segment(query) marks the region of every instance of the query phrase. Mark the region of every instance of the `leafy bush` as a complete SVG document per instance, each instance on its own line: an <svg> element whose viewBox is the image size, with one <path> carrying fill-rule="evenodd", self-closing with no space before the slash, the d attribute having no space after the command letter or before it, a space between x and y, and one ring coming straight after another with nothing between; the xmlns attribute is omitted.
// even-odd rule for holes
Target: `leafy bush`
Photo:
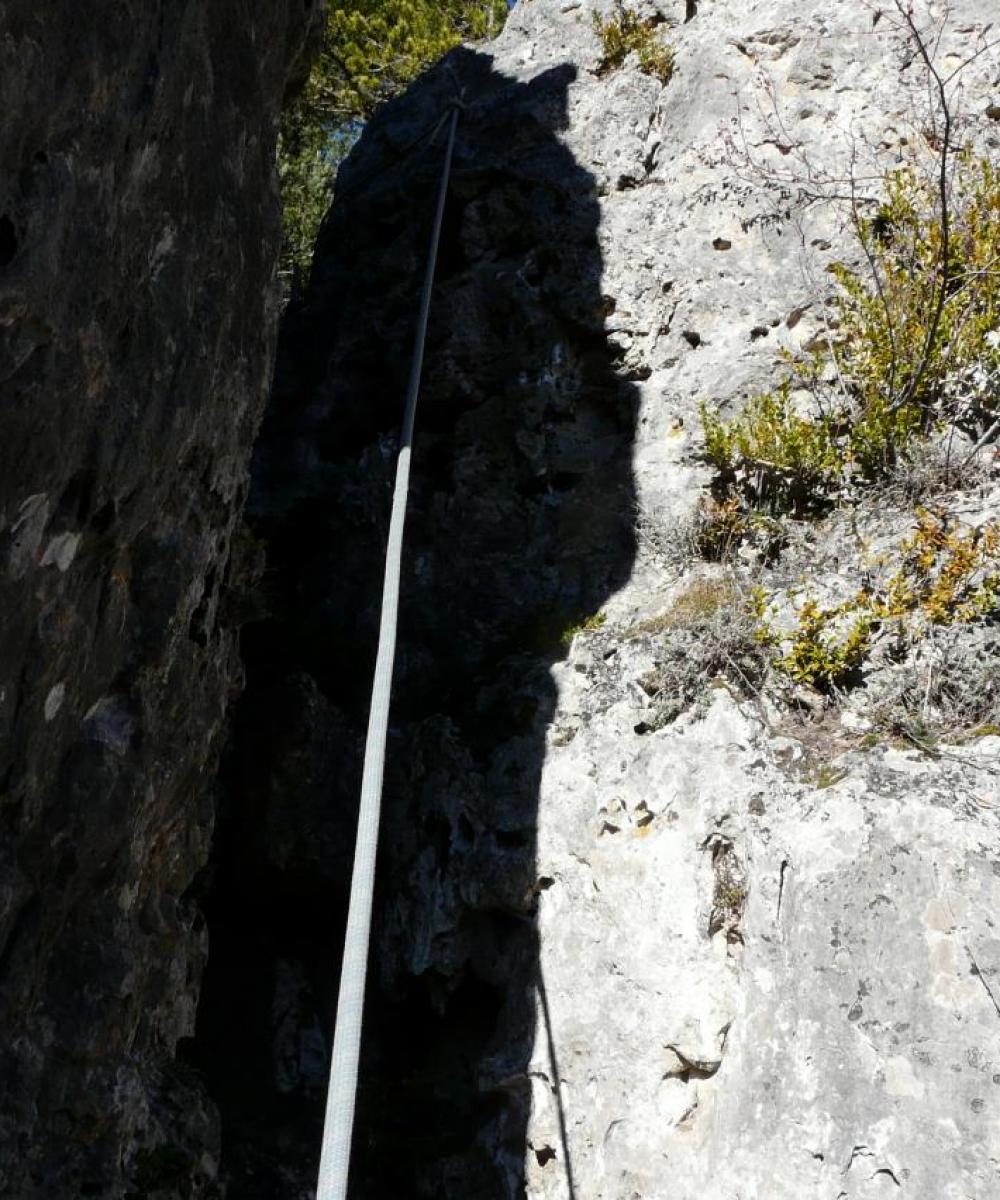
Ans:
<svg viewBox="0 0 1000 1200"><path fill-rule="evenodd" d="M950 185L943 194L936 182L906 168L888 175L884 202L872 218L857 220L856 230L869 270L860 274L839 263L830 268L840 286L827 317L831 336L806 358L785 357L787 374L774 391L752 398L740 415L726 422L709 405L701 408L707 458L740 490L779 508L798 509L825 504L849 483L860 486L884 479L924 434L947 423L976 428L1000 415L1000 171L988 160L961 153ZM799 414L790 400L794 389L808 390L814 412Z"/></svg>
<svg viewBox="0 0 1000 1200"><path fill-rule="evenodd" d="M773 599L758 590L755 599L758 639L773 650L775 666L791 680L825 690L848 683L869 655L879 634L894 634L898 645L912 646L927 637L932 627L968 624L996 616L1000 608L1000 521L989 521L976 528L962 527L944 512L916 509L916 526L887 559L893 570L881 580L840 605L824 607L813 597L807 597L795 612L795 625L788 631L775 630L767 615Z"/></svg>
<svg viewBox="0 0 1000 1200"><path fill-rule="evenodd" d="M282 199L283 235L281 270L284 276L307 272L320 225L332 202L337 171L355 139L355 126L340 127L327 123L312 123L310 114L297 109L294 115L286 117L279 135L277 169Z"/></svg>
<svg viewBox="0 0 1000 1200"><path fill-rule="evenodd" d="M717 413L703 405L701 414L705 437L706 457L718 471L734 480L740 472L751 474L750 489L757 497L782 510L810 507L818 498L829 494L840 478L842 461L834 427L829 421L807 417L797 413L791 401L791 380L785 380L774 392L753 396L739 417L731 422L724 422Z"/></svg>
<svg viewBox="0 0 1000 1200"><path fill-rule="evenodd" d="M885 200L873 218L858 223L860 242L871 267L872 282L840 265L832 269L844 292L835 309L840 324L834 351L858 405L860 416L878 424L886 415L907 414L903 429L923 429L938 419L962 419L981 399L964 386L975 385L975 368L1000 369L1000 352L989 336L1000 329L1000 173L988 158L976 160L967 151L958 156L955 178L944 201L937 182L906 168L888 175ZM984 399L992 413L998 408L996 395ZM873 470L881 464L873 457Z"/></svg>
<svg viewBox="0 0 1000 1200"><path fill-rule="evenodd" d="M644 19L618 0L612 17L604 21L596 12L593 18L594 29L601 41L603 53L599 68L599 74L620 68L630 54L637 53L640 70L666 84L672 77L675 67L675 52L657 33L655 20Z"/></svg>
<svg viewBox="0 0 1000 1200"><path fill-rule="evenodd" d="M506 0L340 0L330 8L322 52L311 86L327 110L367 119L381 103L403 91L415 78L460 42L494 37L502 30L507 12Z"/></svg>
<svg viewBox="0 0 1000 1200"><path fill-rule="evenodd" d="M874 610L880 619L909 618L911 632L917 619L923 624L947 625L967 623L994 614L1000 606L1000 523L991 520L976 528L963 528L941 510L936 512L921 508L917 512L917 528L900 544L900 565L889 580L883 595L874 602Z"/></svg>
<svg viewBox="0 0 1000 1200"><path fill-rule="evenodd" d="M867 609L862 595L856 603L829 609L822 608L814 598L807 598L797 612L797 625L792 634L787 648L777 661L777 667L793 681L810 685L822 690L844 684L858 669L870 646L875 618Z"/></svg>

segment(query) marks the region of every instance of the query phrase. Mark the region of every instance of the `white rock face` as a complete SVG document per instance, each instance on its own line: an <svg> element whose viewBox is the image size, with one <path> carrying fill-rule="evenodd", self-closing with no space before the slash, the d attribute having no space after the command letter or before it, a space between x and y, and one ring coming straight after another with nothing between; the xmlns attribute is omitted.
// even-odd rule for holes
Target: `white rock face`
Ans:
<svg viewBox="0 0 1000 1200"><path fill-rule="evenodd" d="M543 772L538 822L539 932L544 993L533 1059L527 1193L539 1200L866 1200L897 1195L929 1200L983 1200L1000 1195L1000 828L1000 738L988 737L938 760L886 745L848 751L818 781L795 781L801 742L770 731L757 711L718 688L706 714L688 713L662 731L642 734L641 652L621 640L622 629L664 607L673 581L650 553L610 605L607 630L578 638L568 661L553 668L561 697ZM600 54L588 4L520 0L496 49L496 68L523 80L564 59L578 64L563 141L599 184L609 330L629 367L645 375L634 471L641 507L655 528L669 527L691 511L707 472L694 458L700 399L733 405L773 377L778 347L797 348L818 330L811 317L830 261L850 255L844 193L876 194L880 177L932 127L926 76L893 6L814 0L705 0L645 5L669 20L678 71L665 89L634 66L594 78ZM916 6L941 71L961 69L949 86L966 138L995 154L1000 145L998 49L979 52L997 15L993 0Z"/></svg>
<svg viewBox="0 0 1000 1200"><path fill-rule="evenodd" d="M983 739L973 759L983 768L925 763L894 749L853 752L840 761L842 777L825 789L791 782L782 770L783 745L720 688L707 715L638 739L632 731L637 714L627 699L600 713L587 713L586 700L605 664L575 656L558 674L567 700L583 717L571 744L552 748L544 779L539 825L539 872L553 881L540 898L541 956L552 1029L540 1021L535 1053L531 1146L556 1150L556 1159L531 1166L529 1195L569 1195L563 1163L569 1154L577 1195L611 1197L877 1197L899 1187L917 1196L986 1197L998 1188L995 1110L999 1081L996 909L1000 896L996 811L998 738ZM553 1051L559 1064L564 1144L550 1066Z"/></svg>

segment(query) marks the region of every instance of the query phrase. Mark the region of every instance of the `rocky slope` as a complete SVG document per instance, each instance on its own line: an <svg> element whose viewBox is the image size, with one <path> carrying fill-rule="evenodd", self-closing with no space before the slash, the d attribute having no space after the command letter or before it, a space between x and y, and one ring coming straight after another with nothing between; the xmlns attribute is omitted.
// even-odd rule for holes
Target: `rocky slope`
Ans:
<svg viewBox="0 0 1000 1200"><path fill-rule="evenodd" d="M702 651L684 630L694 585L721 576L690 553L690 524L711 474L701 456L699 400L733 411L775 377L778 347L796 350L820 334L827 264L854 256L844 190L873 187L929 129L927 76L895 9L789 0L645 4L676 50L676 74L665 86L631 59L608 70L587 4L522 0L489 53L460 52L374 121L343 172L308 294L287 320L276 393L257 455L251 512L269 553L271 617L246 637L250 688L240 711L210 914L217 959L201 1011L199 1053L222 1102L239 1196L309 1195L356 782L374 640L393 447L441 141L430 136L456 91L464 101L420 415L381 876L381 900L355 1167L355 1195L638 1198L989 1197L1000 1185L995 1115L1000 1092L996 734L933 753L875 732L864 690L838 707L813 694L762 696L717 679L718 662L665 714L649 677ZM943 71L959 67L962 137L996 155L999 77L988 3L959 0L916 14ZM793 527L780 567L750 555L771 589L806 571L830 590L850 567L844 521ZM884 495L854 516L872 539L901 536L913 513ZM997 507L989 475L950 502L984 521ZM987 627L953 650L976 671L996 650ZM228 1092L227 1066L247 1043L258 1049ZM712 644L733 646L725 609Z"/></svg>
<svg viewBox="0 0 1000 1200"><path fill-rule="evenodd" d="M212 781L228 702L242 678L235 637L253 557L240 530L249 455L269 381L277 311L273 277L279 229L273 166L276 117L287 85L300 75L312 3L103 2L53 7L8 0L0 5L0 509L0 991L0 1195L17 1199L215 1194L219 1124L195 1077L175 1059L179 1042L191 1035L207 936L189 889L206 858L213 820Z"/></svg>

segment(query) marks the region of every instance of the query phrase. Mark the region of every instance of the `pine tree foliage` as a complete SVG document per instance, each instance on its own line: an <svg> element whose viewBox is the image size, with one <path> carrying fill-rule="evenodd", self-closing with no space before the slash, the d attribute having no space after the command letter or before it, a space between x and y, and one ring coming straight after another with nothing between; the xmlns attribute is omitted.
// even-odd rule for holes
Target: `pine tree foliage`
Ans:
<svg viewBox="0 0 1000 1200"><path fill-rule="evenodd" d="M331 11L319 67L313 74L314 101L323 109L362 118L369 117L379 103L403 90L414 78L458 43L494 37L502 28L506 12L505 0L350 0Z"/></svg>
<svg viewBox="0 0 1000 1200"><path fill-rule="evenodd" d="M284 211L283 274L288 277L307 268L319 225L331 201L337 166L352 145L362 125L384 101L401 92L410 82L457 44L492 37L500 32L507 12L506 0L332 0L318 60L302 93L284 113L279 140L278 167Z"/></svg>

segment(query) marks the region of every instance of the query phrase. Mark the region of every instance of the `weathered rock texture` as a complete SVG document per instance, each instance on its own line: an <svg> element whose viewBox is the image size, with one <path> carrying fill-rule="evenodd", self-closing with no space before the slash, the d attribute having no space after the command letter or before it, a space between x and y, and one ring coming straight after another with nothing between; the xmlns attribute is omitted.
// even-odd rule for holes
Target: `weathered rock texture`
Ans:
<svg viewBox="0 0 1000 1200"><path fill-rule="evenodd" d="M515 1084L506 1162L477 1142L486 1109L507 1112L501 1081L524 1070L532 1035L534 824L545 731L557 696L546 671L567 625L598 608L627 579L633 548L630 449L634 434L635 388L617 372L603 329L598 199L593 179L559 140L576 67L564 62L524 83L505 79L481 55L465 52L449 60L470 107L462 120L431 328L408 542L404 616L388 804L382 975L362 1105L382 1128L369 1162L360 1149L358 1176L378 1194L443 1188L490 1196L520 1176L526 1097ZM252 685L241 710L213 910L215 960L209 970L200 1044L234 1134L230 1165L245 1195L271 1195L274 1161L284 1194L307 1194L319 1131L302 1124L301 1107L321 1100L330 1009L372 658L395 431L443 145L427 141L456 85L440 71L373 125L367 139L381 150L358 156L340 178L344 200L326 227L310 295L289 318L276 395L258 454L252 510L269 545L271 621L249 631L245 644ZM230 1065L248 1043L266 1058L245 1068L234 1091ZM276 712L280 731L271 743L261 736ZM479 1079L487 1053L497 1056L486 1083ZM358 222L351 191L368 216ZM238 995L243 1021L231 1018Z"/></svg>
<svg viewBox="0 0 1000 1200"><path fill-rule="evenodd" d="M645 4L670 23L678 71L666 88L628 64L603 74L589 4L521 0L490 54L459 53L374 121L342 175L307 297L289 316L276 394L257 460L252 513L269 546L271 619L246 638L251 686L240 715L211 913L218 958L201 1012L199 1052L222 1102L239 1196L309 1195L318 1130L350 831L374 642L392 454L441 143L427 140L457 87L465 96L420 415L381 876L382 894L355 1160L356 1196L598 1197L613 1200L914 1196L982 1200L1000 1190L1000 960L995 737L938 762L821 727L771 728L773 713L719 690L657 732L641 681L657 663L655 638L626 635L678 594L675 542L709 475L698 459L698 400L732 406L774 378L776 348L808 341L827 263L854 255L837 195L847 181L869 188L929 126L926 77L891 8L792 0ZM981 0L919 9L946 72L981 48L993 7ZM961 72L962 135L996 150L998 58L993 46ZM558 633L603 605L608 624L562 649ZM231 1065L247 1043L257 1047L234 1086Z"/></svg>
<svg viewBox="0 0 1000 1200"><path fill-rule="evenodd" d="M52 6L9 0L0 5L0 554L0 1125L0 1195L18 1199L212 1194L219 1149L216 1117L190 1072L175 1061L179 1041L191 1035L207 939L188 888L205 859L212 826L212 777L228 700L241 680L235 633L248 557L237 532L247 485L247 463L270 375L276 307L273 280L279 225L273 166L277 114L289 79L300 75L312 3L87 2Z"/></svg>

